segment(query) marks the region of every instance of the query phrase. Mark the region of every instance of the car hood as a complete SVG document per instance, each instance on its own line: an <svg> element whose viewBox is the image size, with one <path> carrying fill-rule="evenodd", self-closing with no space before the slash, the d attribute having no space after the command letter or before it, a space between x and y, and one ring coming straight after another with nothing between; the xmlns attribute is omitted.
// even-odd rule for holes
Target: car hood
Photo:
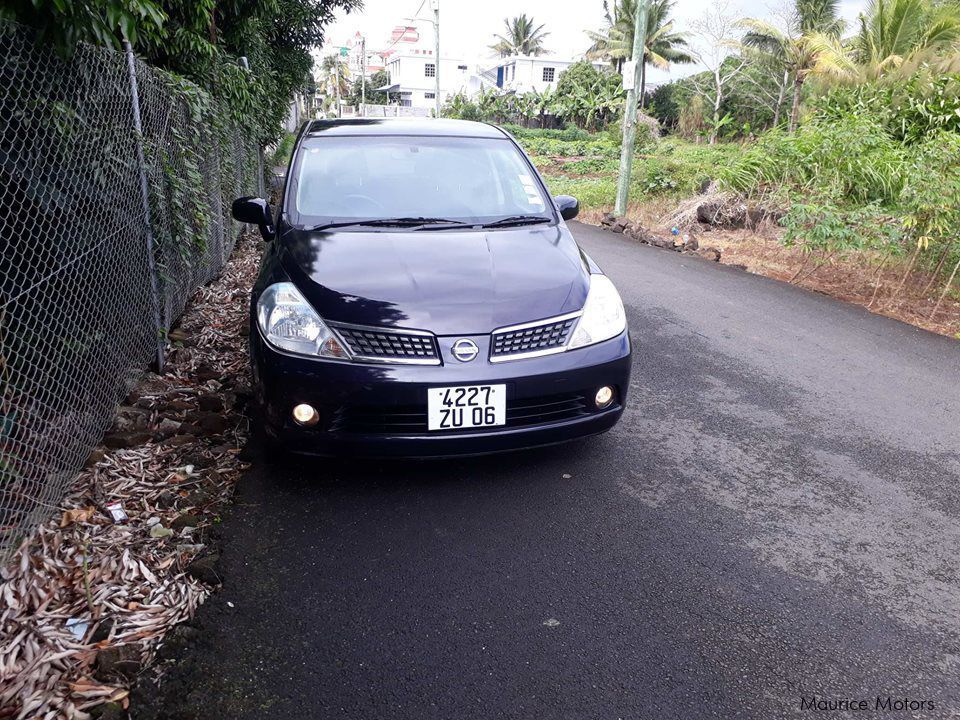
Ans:
<svg viewBox="0 0 960 720"><path fill-rule="evenodd" d="M485 334L496 328L569 313L583 308L589 285L589 265L567 229L560 225L486 231L428 231L376 232L336 231L309 232L290 230L284 235L283 267L315 309L327 320L365 325L401 327L428 330L440 335Z"/></svg>

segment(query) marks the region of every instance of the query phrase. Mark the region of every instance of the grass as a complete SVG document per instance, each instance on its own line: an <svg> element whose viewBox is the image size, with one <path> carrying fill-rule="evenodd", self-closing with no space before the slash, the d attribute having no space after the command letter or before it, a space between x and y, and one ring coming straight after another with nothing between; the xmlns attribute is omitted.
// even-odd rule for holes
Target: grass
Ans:
<svg viewBox="0 0 960 720"><path fill-rule="evenodd" d="M589 136L558 130L551 131L524 129L515 135L543 176L553 194L567 194L577 197L585 211L607 211L614 205L619 165L619 148L606 133ZM717 177L725 166L731 163L742 150L737 144L708 145L692 143L674 137L648 143L637 150L632 167L629 199L631 203L662 205L661 200L668 197L678 201L699 191L703 185Z"/></svg>

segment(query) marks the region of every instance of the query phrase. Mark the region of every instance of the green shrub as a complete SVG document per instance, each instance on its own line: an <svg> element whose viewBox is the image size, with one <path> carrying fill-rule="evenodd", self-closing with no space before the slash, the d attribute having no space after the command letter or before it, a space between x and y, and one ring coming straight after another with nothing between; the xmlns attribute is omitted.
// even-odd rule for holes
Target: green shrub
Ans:
<svg viewBox="0 0 960 720"><path fill-rule="evenodd" d="M537 138L571 141L589 141L595 139L597 136L577 127L573 125L568 125L561 129L526 128L515 124L505 124L501 126L518 140Z"/></svg>
<svg viewBox="0 0 960 720"><path fill-rule="evenodd" d="M794 189L841 201L848 200L863 203L879 201L887 204L896 202L903 188L908 157L903 145L895 140L874 117L853 115L831 121L814 121L806 124L793 134L772 130L763 135L760 140L720 173L721 183L729 188L749 195Z"/></svg>
<svg viewBox="0 0 960 720"><path fill-rule="evenodd" d="M869 250L898 253L903 249L900 243L902 235L902 225L897 219L877 204L870 204L860 207L845 209L830 203L795 202L780 222L787 229L782 242L787 246L800 246L804 251L814 252L847 254L853 252Z"/></svg>
<svg viewBox="0 0 960 720"><path fill-rule="evenodd" d="M292 150L296 140L295 133L285 132L281 137L274 150L268 155L267 160L268 169L281 166L285 168L288 164L291 156Z"/></svg>
<svg viewBox="0 0 960 720"><path fill-rule="evenodd" d="M960 132L960 75L931 75L923 71L905 80L886 80L849 87L835 88L817 100L815 118L828 122L841 121L851 116L869 117L879 122L894 139L910 144L920 142L940 131Z"/></svg>

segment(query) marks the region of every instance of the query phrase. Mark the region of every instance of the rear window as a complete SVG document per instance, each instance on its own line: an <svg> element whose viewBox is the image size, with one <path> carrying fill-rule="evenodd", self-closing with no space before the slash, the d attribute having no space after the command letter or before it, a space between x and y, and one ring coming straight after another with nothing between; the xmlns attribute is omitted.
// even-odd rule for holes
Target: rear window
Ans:
<svg viewBox="0 0 960 720"><path fill-rule="evenodd" d="M294 168L288 212L292 224L306 226L339 221L404 217L439 217L468 222L486 222L513 215L540 215L552 219L547 199L525 158L508 139L407 136L341 136L310 138L303 143Z"/></svg>

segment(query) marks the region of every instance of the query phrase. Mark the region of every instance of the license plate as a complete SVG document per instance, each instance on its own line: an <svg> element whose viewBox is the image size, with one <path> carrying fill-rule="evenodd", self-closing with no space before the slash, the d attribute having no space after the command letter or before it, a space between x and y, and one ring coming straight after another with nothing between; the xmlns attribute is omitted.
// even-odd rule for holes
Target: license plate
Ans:
<svg viewBox="0 0 960 720"><path fill-rule="evenodd" d="M469 428L499 426L505 425L505 384L481 385L428 388L428 427L429 431L440 430L452 430Z"/></svg>

